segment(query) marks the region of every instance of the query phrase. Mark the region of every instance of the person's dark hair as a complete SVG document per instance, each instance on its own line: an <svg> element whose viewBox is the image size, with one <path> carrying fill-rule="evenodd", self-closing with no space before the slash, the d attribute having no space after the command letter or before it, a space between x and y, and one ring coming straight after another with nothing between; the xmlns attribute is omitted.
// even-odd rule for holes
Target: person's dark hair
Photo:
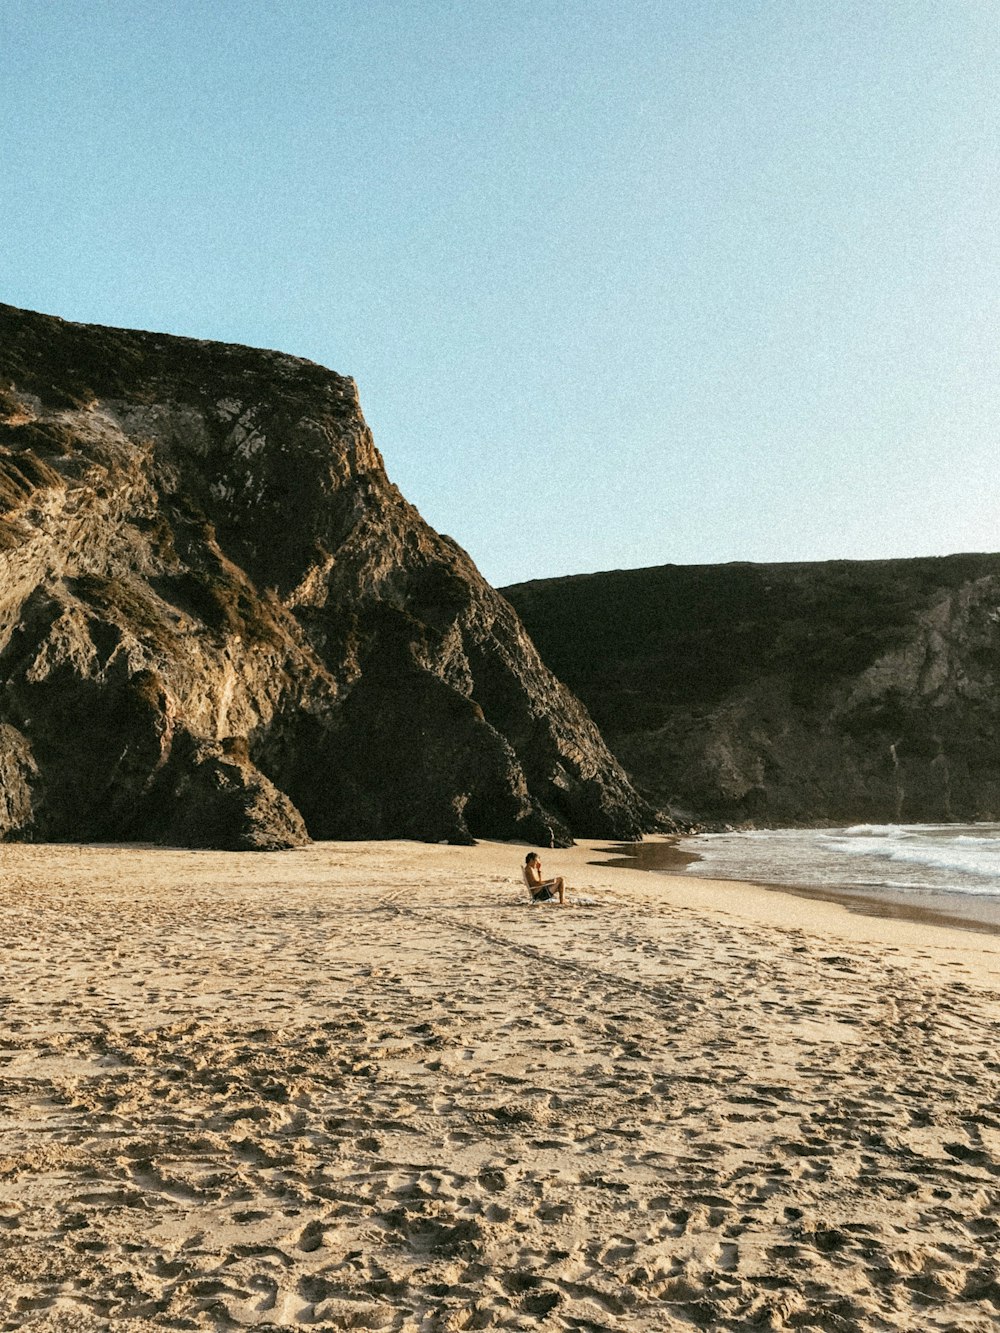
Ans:
<svg viewBox="0 0 1000 1333"><path fill-rule="evenodd" d="M525 863L526 865L530 863L535 860L539 859L537 852L529 852L525 858Z"/></svg>

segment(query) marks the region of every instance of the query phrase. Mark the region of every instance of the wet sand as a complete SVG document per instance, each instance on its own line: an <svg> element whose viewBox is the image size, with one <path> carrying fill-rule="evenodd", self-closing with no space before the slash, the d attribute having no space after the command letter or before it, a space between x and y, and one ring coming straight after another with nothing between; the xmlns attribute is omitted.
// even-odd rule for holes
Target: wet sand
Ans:
<svg viewBox="0 0 1000 1333"><path fill-rule="evenodd" d="M0 906L4 957L0 1054L0 1329L242 1329L646 1329L995 1330L1000 1306L1000 1060L1000 940L920 922L872 918L784 893L593 864L615 850L597 842L544 855L546 873L564 873L587 907L528 906L518 879L524 847L352 843L263 856L98 848L4 846Z"/></svg>
<svg viewBox="0 0 1000 1333"><path fill-rule="evenodd" d="M836 904L863 915L896 919L1000 935L1000 900L986 896L934 893L923 890L916 894L887 887L879 891L848 885L818 887L814 885L773 883L753 880L760 888ZM691 839L672 835L648 838L642 843L612 844L613 857L594 863L652 873L682 874L700 859Z"/></svg>

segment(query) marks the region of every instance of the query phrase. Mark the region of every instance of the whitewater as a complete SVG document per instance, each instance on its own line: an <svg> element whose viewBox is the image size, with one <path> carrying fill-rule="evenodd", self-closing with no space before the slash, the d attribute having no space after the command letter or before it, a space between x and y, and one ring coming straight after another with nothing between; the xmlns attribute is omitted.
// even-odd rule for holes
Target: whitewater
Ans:
<svg viewBox="0 0 1000 1333"><path fill-rule="evenodd" d="M979 926L1000 928L1000 823L980 823L964 825L855 825L843 828L766 830L705 834L684 841L684 850L696 857L682 873L717 879L731 879L853 897L869 906L949 915Z"/></svg>

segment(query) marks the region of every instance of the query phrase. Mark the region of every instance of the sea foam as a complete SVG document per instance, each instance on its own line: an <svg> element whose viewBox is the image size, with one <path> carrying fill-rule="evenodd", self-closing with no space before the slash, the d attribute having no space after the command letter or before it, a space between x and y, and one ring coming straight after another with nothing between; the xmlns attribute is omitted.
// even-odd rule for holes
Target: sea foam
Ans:
<svg viewBox="0 0 1000 1333"><path fill-rule="evenodd" d="M1000 911L1000 825L895 825L858 824L839 829L811 830L760 830L749 833L711 835L694 840L690 846L702 858L687 868L687 872L718 878L744 879L769 884L911 894L919 897L929 895L995 896Z"/></svg>

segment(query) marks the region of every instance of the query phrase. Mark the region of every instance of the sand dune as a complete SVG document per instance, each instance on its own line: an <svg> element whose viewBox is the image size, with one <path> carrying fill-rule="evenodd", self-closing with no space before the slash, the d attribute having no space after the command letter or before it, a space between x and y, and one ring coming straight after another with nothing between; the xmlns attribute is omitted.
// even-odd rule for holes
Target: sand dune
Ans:
<svg viewBox="0 0 1000 1333"><path fill-rule="evenodd" d="M395 844L326 844L273 856L65 847L2 847L3 1026L0 1032L0 1329L324 1329L654 1329L991 1330L1000 1318L1000 941L988 936L855 917L830 904L600 867L587 846L545 858L596 903L572 910L525 905L516 872L523 849L488 843L472 849Z"/></svg>

